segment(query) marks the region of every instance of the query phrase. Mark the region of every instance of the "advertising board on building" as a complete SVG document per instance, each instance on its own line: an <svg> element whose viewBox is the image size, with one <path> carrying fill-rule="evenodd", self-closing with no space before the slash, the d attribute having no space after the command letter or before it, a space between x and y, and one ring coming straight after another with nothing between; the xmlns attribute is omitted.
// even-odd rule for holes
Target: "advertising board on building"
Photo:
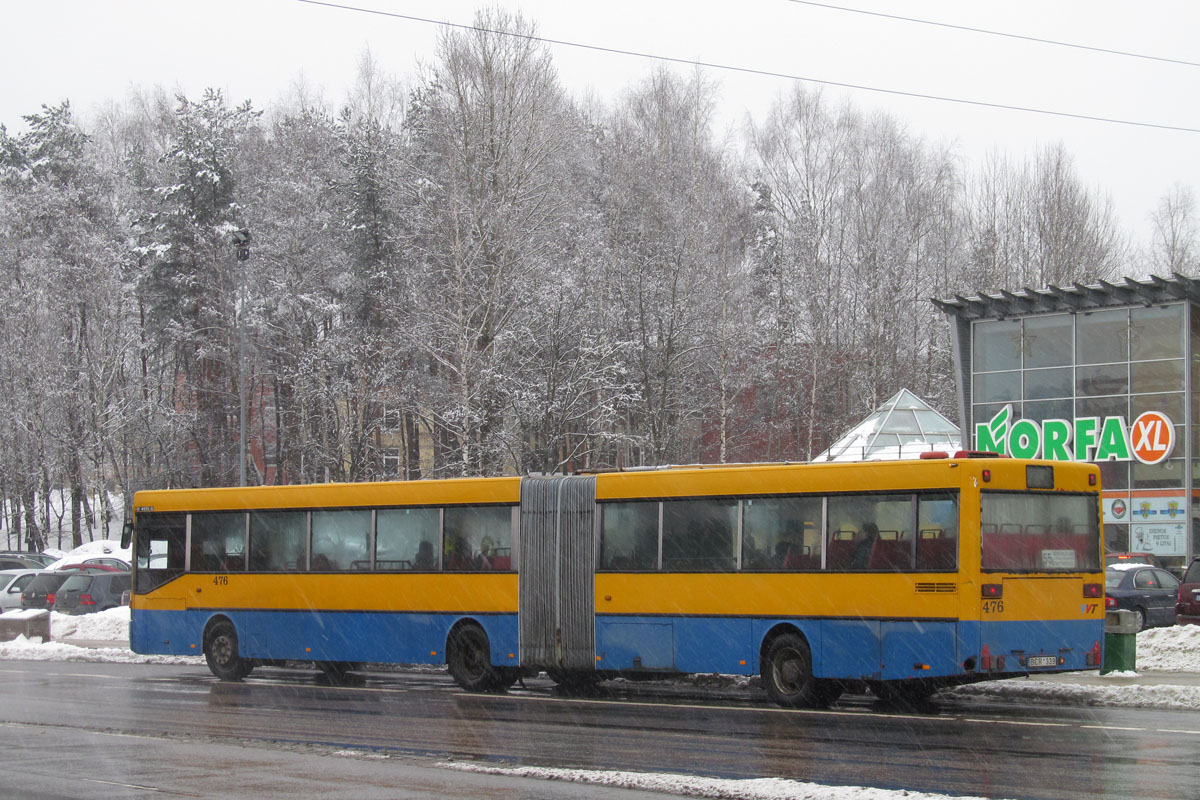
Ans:
<svg viewBox="0 0 1200 800"><path fill-rule="evenodd" d="M1073 420L1051 419L1040 422L1028 419L1012 420L1012 405L1006 405L989 421L975 424L976 449L998 452L1017 458L1038 458L1067 461L1125 461L1136 460L1149 465L1160 463L1170 456L1174 448L1175 428L1170 418L1160 411L1147 411L1138 416L1131 425L1126 425L1125 418L1120 416L1096 417L1081 417Z"/></svg>

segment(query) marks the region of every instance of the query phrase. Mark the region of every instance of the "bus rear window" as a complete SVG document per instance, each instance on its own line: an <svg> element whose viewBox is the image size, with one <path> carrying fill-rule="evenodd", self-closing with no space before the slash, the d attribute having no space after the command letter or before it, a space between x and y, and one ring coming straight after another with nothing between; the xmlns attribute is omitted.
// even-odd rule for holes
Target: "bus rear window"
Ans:
<svg viewBox="0 0 1200 800"><path fill-rule="evenodd" d="M1020 572L1095 572L1101 569L1097 497L1093 495L1035 492L984 492L981 497L982 570Z"/></svg>

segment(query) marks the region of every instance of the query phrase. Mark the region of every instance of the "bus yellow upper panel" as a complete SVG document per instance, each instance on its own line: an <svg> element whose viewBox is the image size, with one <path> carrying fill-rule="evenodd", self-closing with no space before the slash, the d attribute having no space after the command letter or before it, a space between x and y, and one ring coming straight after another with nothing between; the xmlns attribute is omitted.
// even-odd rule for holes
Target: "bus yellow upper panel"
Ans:
<svg viewBox="0 0 1200 800"><path fill-rule="evenodd" d="M349 483L217 488L208 489L140 491L135 495L134 504L138 511L152 510L157 512L256 509L284 509L477 504L516 504L519 500L520 478L485 478L368 483Z"/></svg>
<svg viewBox="0 0 1200 800"><path fill-rule="evenodd" d="M1054 465L1056 489L1071 491L1099 491L1099 486L1089 486L1087 474L1099 471L1094 465L1057 462L1032 462L1009 459L975 459L935 459L912 461L868 462L806 465L775 464L676 468L672 469L603 473L597 475L597 498L602 500L790 493L864 491L904 491L955 487L966 485L987 488L981 477L985 469L991 472L991 488L1021 490L1026 488L1026 466L1031 463Z"/></svg>

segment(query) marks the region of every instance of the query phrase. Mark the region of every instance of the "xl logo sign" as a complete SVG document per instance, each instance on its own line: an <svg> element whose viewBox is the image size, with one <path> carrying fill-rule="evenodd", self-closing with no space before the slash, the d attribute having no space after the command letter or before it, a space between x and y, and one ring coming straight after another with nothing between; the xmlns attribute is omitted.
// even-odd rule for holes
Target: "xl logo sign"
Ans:
<svg viewBox="0 0 1200 800"><path fill-rule="evenodd" d="M1137 460L1146 464L1157 464L1169 457L1175 445L1175 429L1171 420L1162 412L1148 411L1141 414L1128 427L1123 416L1087 417L1072 420L1051 419L1040 423L1028 419L1012 420L1012 405L1006 405L990 421L976 424L975 435L977 449L994 451L1020 458L1042 458L1050 460L1073 461Z"/></svg>

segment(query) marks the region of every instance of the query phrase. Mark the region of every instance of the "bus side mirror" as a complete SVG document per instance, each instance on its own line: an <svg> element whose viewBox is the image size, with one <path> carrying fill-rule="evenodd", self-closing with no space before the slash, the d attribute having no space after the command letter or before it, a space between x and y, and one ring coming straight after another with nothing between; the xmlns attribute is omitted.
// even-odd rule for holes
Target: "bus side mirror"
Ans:
<svg viewBox="0 0 1200 800"><path fill-rule="evenodd" d="M132 542L133 524L132 520L127 520L123 527L120 543L123 550L130 547Z"/></svg>

